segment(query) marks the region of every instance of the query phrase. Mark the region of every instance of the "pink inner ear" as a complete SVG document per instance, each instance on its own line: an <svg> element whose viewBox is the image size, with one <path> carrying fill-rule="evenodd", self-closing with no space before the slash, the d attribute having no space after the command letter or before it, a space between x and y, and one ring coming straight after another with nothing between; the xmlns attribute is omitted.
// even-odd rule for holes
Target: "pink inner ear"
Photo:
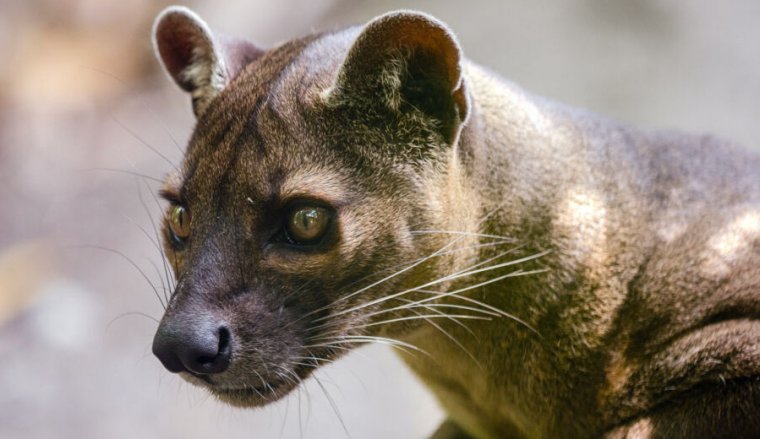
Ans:
<svg viewBox="0 0 760 439"><path fill-rule="evenodd" d="M181 74L194 62L197 61L198 49L203 53L211 50L211 43L203 34L203 30L191 23L187 23L187 18L183 16L166 16L156 30L156 44L164 66L180 87L186 91L191 91L196 85L192 83Z"/></svg>

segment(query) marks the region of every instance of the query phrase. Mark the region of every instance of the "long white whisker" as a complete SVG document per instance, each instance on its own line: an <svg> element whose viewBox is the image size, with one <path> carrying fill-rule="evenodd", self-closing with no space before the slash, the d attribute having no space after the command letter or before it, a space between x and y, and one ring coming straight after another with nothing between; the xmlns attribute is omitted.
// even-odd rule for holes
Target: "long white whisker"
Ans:
<svg viewBox="0 0 760 439"><path fill-rule="evenodd" d="M401 347L410 349L424 354L430 356L430 354L418 347L409 343L385 337L366 335L341 335L337 337L323 337L314 340L319 340L323 339L328 341L324 343L311 345L310 347L321 347L332 346L332 343L349 343L370 342L374 342L391 345L397 347Z"/></svg>
<svg viewBox="0 0 760 439"><path fill-rule="evenodd" d="M483 369L482 365L470 351L466 349L462 343L457 340L454 336L444 329L434 321L430 319L425 318L425 321L432 326L437 330L443 334L457 346L481 369ZM438 312L442 315L448 317L452 321L460 325L474 335L474 334L468 327L458 320L450 317L439 311L433 309L432 312ZM413 310L412 310L415 314L419 315L421 314Z"/></svg>
<svg viewBox="0 0 760 439"><path fill-rule="evenodd" d="M345 433L347 437L352 438L339 411L335 402L331 396L330 396L325 387L318 378L314 374L313 378L320 388L328 401L334 412L338 418Z"/></svg>
<svg viewBox="0 0 760 439"><path fill-rule="evenodd" d="M504 317L513 318L514 316L500 309L485 302L466 296L462 296L454 293L451 297L471 303L475 304L482 307L494 312ZM446 292L435 291L425 290L418 290L417 292L436 295L442 294L446 294ZM413 301L409 301L410 303L414 303Z"/></svg>
<svg viewBox="0 0 760 439"><path fill-rule="evenodd" d="M484 238L497 239L503 241L516 242L516 239L510 237L497 235L463 231L443 230L437 230L424 229L420 230L414 230L410 233L417 235L442 234L459 235L478 237Z"/></svg>
<svg viewBox="0 0 760 439"><path fill-rule="evenodd" d="M114 249L109 248L96 245L75 245L68 248L87 249L93 249L111 253L121 257L140 273L144 280L148 283L165 311L167 304L162 300L161 296L158 292L158 290L150 279L140 267L129 257L126 254Z"/></svg>
<svg viewBox="0 0 760 439"><path fill-rule="evenodd" d="M477 337L473 331L466 325L458 320L452 318L451 321L461 327L473 336ZM441 311L436 309L433 305L427 304L421 305L432 312L435 312L441 314L446 314ZM408 299L401 298L397 300L403 301L409 304L413 304L413 301ZM413 313L417 311L412 310Z"/></svg>
<svg viewBox="0 0 760 439"><path fill-rule="evenodd" d="M408 304L377 312L378 313L372 313L364 317L368 317L384 313L387 311L412 309L422 307L433 310L439 308L451 308L471 311L500 318L501 314L490 310L485 310L480 308L462 305L442 303L434 303L430 304L412 301L408 301Z"/></svg>
<svg viewBox="0 0 760 439"><path fill-rule="evenodd" d="M280 425L279 439L282 439L284 432L288 415L289 410L290 402L292 398L292 394L286 398L286 402L285 411L283 415L282 422L281 427ZM300 388L299 390L299 395L300 393Z"/></svg>
<svg viewBox="0 0 760 439"><path fill-rule="evenodd" d="M492 242L480 243L456 248L443 252L439 253L434 257L440 257L468 250L473 250L509 244L513 242L499 241L490 241ZM409 264L413 264L429 257L425 256L420 258L400 264L387 267L385 270L393 270L399 267L403 267ZM517 250L523 246L519 246L501 254L502 256Z"/></svg>
<svg viewBox="0 0 760 439"><path fill-rule="evenodd" d="M429 318L433 319L438 318L447 318L473 320L491 320L491 317L477 316L466 314L428 314L426 315L418 315L401 317L375 322L373 322L357 326L352 329L363 329L369 327L388 324L397 322L424 319Z"/></svg>
<svg viewBox="0 0 760 439"><path fill-rule="evenodd" d="M170 291L174 290L176 286L174 283L174 277L170 275L169 262L164 252L159 247L159 254L161 255L164 265L165 274ZM160 234L146 204L143 200L142 196L142 192L138 192L138 196L140 200L141 204L143 204L144 208L153 228L157 243L161 242ZM147 189L159 210L161 211L162 207L155 193L150 187L147 182L143 179L143 183L146 188Z"/></svg>
<svg viewBox="0 0 760 439"><path fill-rule="evenodd" d="M140 143L145 147L152 151L169 164L173 167L176 172L179 172L179 168L176 164L160 151L142 138L135 132L129 128L111 113L111 119L136 140Z"/></svg>
<svg viewBox="0 0 760 439"><path fill-rule="evenodd" d="M399 297L422 288L427 288L431 286L458 279L464 277L518 264L539 258L549 253L549 251L544 251L539 253L515 260L490 266L483 268L461 272L439 278L421 285L370 301L338 312L326 317L322 317L314 320L316 322L323 320L327 318L332 318L378 304L394 298Z"/></svg>
<svg viewBox="0 0 760 439"><path fill-rule="evenodd" d="M453 296L460 298L464 298L464 296L459 296L459 293L477 288L512 277L523 276L545 272L549 269L539 269L541 270L523 271L517 271L501 276L473 285L465 287L449 292L445 292L417 301L411 303L414 304L420 304L446 297ZM523 320L515 316L497 308L489 306L481 302L481 304L498 313L503 316L515 321L521 324L538 335L540 335L536 329Z"/></svg>

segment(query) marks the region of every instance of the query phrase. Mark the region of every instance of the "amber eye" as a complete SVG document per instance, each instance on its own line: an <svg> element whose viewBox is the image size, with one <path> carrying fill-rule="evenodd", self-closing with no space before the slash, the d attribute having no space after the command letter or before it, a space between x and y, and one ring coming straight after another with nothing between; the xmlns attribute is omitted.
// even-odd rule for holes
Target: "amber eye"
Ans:
<svg viewBox="0 0 760 439"><path fill-rule="evenodd" d="M287 219L286 226L286 230L289 238L297 244L306 244L313 243L323 237L328 229L330 218L330 213L326 208L318 206L302 206L291 211Z"/></svg>
<svg viewBox="0 0 760 439"><path fill-rule="evenodd" d="M176 240L181 242L188 238L190 234L190 214L188 210L182 206L176 205L172 207L169 218L169 227L173 236Z"/></svg>

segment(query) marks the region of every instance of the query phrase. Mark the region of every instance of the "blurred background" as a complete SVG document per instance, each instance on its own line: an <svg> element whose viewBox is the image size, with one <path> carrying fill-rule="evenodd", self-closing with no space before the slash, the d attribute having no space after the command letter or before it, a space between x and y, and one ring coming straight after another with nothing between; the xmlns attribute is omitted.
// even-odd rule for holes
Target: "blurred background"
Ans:
<svg viewBox="0 0 760 439"><path fill-rule="evenodd" d="M318 373L330 398L313 381L281 402L263 409L243 411L227 408L163 370L149 349L162 306L145 277L163 294L160 259L152 228L161 211L154 195L160 178L179 160L194 123L188 99L161 72L152 52L149 33L153 18L168 2L141 0L4 0L0 1L0 347L0 437L5 438L361 438L423 438L443 419L438 405L387 348L368 346ZM537 93L642 126L713 132L760 149L760 1L667 0L461 1L236 0L223 2L187 2L215 29L242 36L266 46L319 29L363 22L389 9L410 8L428 11L451 24L469 57Z"/></svg>

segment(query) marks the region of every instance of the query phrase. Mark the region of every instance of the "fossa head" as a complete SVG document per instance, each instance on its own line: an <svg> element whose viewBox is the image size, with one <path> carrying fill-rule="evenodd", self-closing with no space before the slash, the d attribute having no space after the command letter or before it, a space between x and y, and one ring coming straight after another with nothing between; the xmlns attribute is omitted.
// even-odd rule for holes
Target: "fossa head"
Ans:
<svg viewBox="0 0 760 439"><path fill-rule="evenodd" d="M154 29L155 49L168 74L192 99L197 125L178 171L168 176L162 193L168 202L163 229L165 253L175 272L177 285L155 337L153 350L167 368L205 387L225 401L239 405L263 405L288 393L317 366L374 337L414 330L419 321L411 318L417 311L402 306L428 293L408 291L452 268L467 252L443 250L451 237L419 232L461 226L473 220L456 168L457 140L470 110L459 46L449 30L439 21L417 12L393 12L360 27L309 36L263 50L248 42L214 34L200 18L188 9L173 6L158 16Z"/></svg>

